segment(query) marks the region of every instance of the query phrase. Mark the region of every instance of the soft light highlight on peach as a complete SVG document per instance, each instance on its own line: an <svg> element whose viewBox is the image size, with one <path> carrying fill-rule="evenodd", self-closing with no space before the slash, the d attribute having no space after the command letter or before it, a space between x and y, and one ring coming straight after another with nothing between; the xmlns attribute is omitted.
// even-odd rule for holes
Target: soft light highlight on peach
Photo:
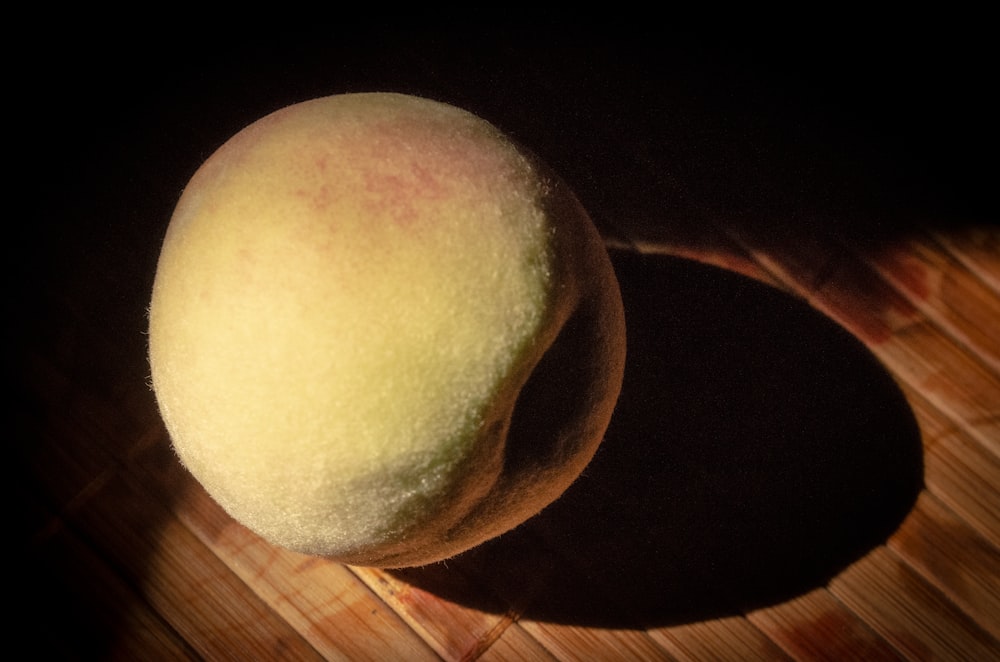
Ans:
<svg viewBox="0 0 1000 662"><path fill-rule="evenodd" d="M313 100L277 111L243 130L218 150L193 177L175 210L160 256L150 309L150 364L160 410L180 460L232 516L275 544L352 563L385 566L417 565L446 558L516 526L559 496L585 467L602 439L620 389L624 360L624 318L617 283L598 232L569 190L537 160L482 119L446 104L397 94L350 94ZM555 420L531 420L547 410Z"/></svg>

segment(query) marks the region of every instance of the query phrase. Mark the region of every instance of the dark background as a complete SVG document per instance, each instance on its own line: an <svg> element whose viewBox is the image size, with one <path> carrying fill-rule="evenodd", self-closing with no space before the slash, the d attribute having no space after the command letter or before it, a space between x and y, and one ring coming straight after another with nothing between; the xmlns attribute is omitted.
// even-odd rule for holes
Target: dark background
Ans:
<svg viewBox="0 0 1000 662"><path fill-rule="evenodd" d="M313 96L352 91L400 91L428 96L476 111L538 153L568 180L602 228L639 217L664 216L663 211L709 204L733 223L834 224L866 236L895 230L916 212L926 217L991 217L997 107L994 97L996 49L984 22L976 17L825 17L810 20L776 16L716 25L638 18L631 22L540 18L496 23L449 21L304 21L308 27L284 31L279 16L273 29L248 31L237 23L178 29L181 23L157 21L122 28L49 30L12 58L11 137L21 147L14 170L19 191L51 231L98 231L123 213L159 232L182 186L200 162L230 135L267 112ZM858 207L892 209L855 223ZM38 246L42 259L53 249L46 235Z"/></svg>

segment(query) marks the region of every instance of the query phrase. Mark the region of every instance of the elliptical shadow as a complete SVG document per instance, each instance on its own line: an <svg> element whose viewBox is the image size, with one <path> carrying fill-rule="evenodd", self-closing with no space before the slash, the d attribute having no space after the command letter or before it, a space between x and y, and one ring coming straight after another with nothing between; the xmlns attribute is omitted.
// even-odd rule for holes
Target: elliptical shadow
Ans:
<svg viewBox="0 0 1000 662"><path fill-rule="evenodd" d="M613 254L626 308L629 348L624 387L605 440L587 470L558 501L515 530L439 565L391 571L408 583L455 602L490 611L512 607L528 619L600 627L646 628L720 617L783 601L822 585L887 538L906 517L923 485L922 449L918 427L902 392L865 345L803 302L749 278L673 257ZM530 428L530 421L516 421L511 433Z"/></svg>

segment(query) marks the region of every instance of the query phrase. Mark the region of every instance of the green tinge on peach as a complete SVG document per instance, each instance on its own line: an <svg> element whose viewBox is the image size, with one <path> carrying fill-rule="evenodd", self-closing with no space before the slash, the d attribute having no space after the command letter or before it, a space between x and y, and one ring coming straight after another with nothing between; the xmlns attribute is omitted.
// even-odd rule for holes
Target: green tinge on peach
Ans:
<svg viewBox="0 0 1000 662"><path fill-rule="evenodd" d="M149 349L153 383L161 413L180 460L232 516L276 545L357 564L391 566L422 564L451 556L517 525L559 496L586 465L602 438L620 388L624 358L624 326L620 295L607 255L592 222L564 185L485 120L446 104L404 95L379 93L330 96L290 106L253 123L222 146L195 174L177 205L162 246L150 306Z"/></svg>

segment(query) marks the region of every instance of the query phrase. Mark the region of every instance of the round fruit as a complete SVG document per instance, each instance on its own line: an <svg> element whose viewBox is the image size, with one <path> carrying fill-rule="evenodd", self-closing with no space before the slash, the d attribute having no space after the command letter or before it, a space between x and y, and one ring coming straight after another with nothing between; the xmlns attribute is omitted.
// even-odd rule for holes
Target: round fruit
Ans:
<svg viewBox="0 0 1000 662"><path fill-rule="evenodd" d="M177 454L196 479L234 518L276 545L353 564L392 567L424 564L452 556L523 522L559 496L588 464L605 431L620 389L624 362L624 320L618 285L599 234L575 198L556 177L487 122L453 106L405 95L379 93L330 96L290 106L258 120L225 143L195 174L177 205L162 246L149 311L149 351L155 395Z"/></svg>

